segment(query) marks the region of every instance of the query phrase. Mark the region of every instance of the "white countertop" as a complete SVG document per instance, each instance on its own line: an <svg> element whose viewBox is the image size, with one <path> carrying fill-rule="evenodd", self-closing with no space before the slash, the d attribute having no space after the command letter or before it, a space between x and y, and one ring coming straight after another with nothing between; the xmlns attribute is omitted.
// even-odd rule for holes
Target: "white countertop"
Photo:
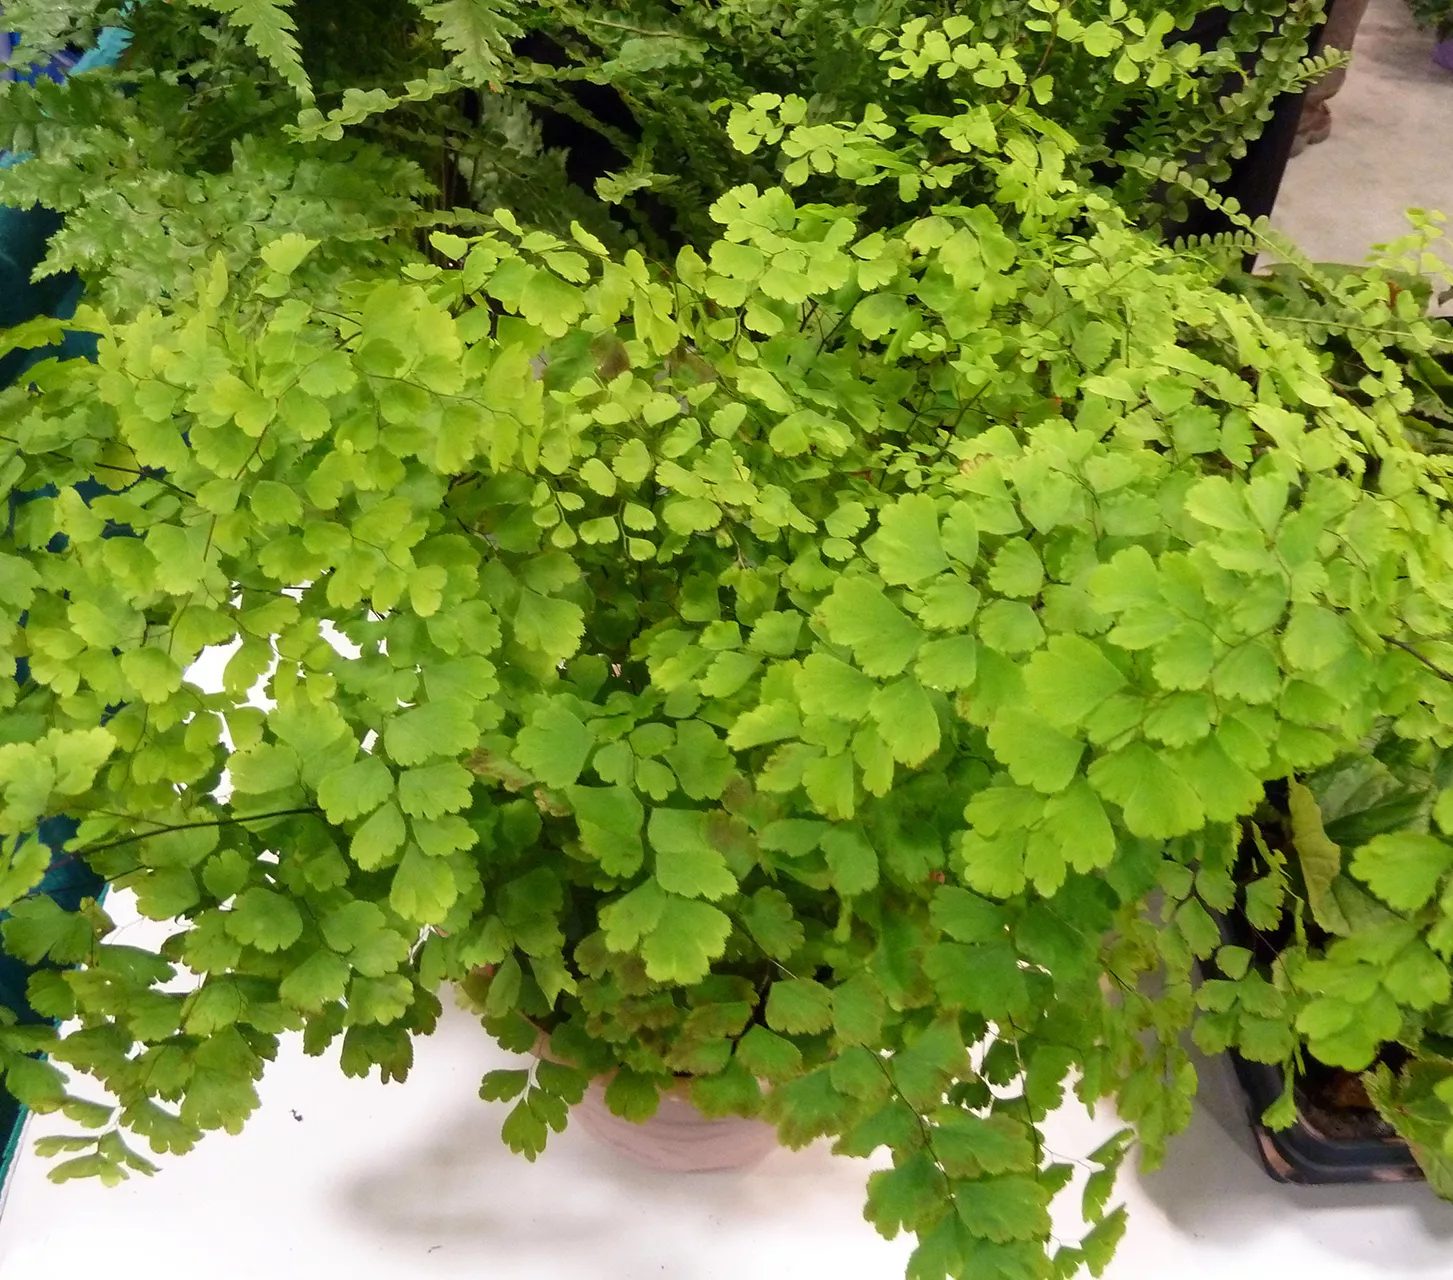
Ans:
<svg viewBox="0 0 1453 1280"><path fill-rule="evenodd" d="M899 1280L911 1242L882 1240L860 1215L868 1162L832 1157L823 1143L802 1152L777 1151L753 1171L671 1176L625 1163L576 1128L558 1136L534 1166L510 1155L497 1140L503 1106L477 1100L480 1074L508 1060L470 1017L451 1008L434 1036L418 1042L414 1072L404 1085L344 1079L331 1057L311 1060L289 1039L261 1086L263 1106L239 1138L214 1133L186 1158L161 1158L162 1173L108 1189L92 1182L50 1185L29 1140L68 1125L45 1116L32 1119L0 1222L0 1280L159 1280L188 1275L215 1280L686 1280ZM1122 1176L1120 1195L1131 1207L1130 1229L1108 1274L1114 1280L1439 1280L1453 1277L1453 1206L1440 1204L1423 1185L1296 1189L1271 1182L1256 1163L1224 1074L1210 1071L1208 1106L1172 1148L1171 1168L1152 1177ZM1059 1156L1083 1155L1118 1126L1067 1108L1053 1119L1049 1144Z"/></svg>

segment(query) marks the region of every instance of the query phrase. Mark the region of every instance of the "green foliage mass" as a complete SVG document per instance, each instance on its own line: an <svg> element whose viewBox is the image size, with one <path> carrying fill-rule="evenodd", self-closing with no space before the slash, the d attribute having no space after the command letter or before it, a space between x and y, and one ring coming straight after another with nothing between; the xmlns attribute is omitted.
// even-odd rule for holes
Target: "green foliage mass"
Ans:
<svg viewBox="0 0 1453 1280"><path fill-rule="evenodd" d="M98 249L97 362L44 360L0 397L0 476L16 500L0 551L1 674L0 769L0 902L6 948L33 963L32 1005L69 1028L0 1028L7 1088L95 1132L47 1141L61 1178L149 1169L121 1133L168 1152L244 1123L282 1033L301 1031L309 1053L339 1047L345 1073L403 1079L447 983L460 984L500 1043L523 1052L546 1030L555 1061L486 1076L482 1096L512 1102L504 1140L533 1158L595 1075L616 1113L643 1120L678 1082L708 1114L764 1114L790 1146L829 1134L844 1155L893 1154L869 1182L867 1216L885 1234L916 1233L911 1276L1051 1277L1105 1269L1126 1221L1108 1202L1130 1131L1090 1155L1082 1240L1051 1238L1049 1208L1073 1170L1044 1152L1039 1126L1066 1095L1115 1099L1151 1163L1187 1118L1196 1082L1184 1035L1293 1070L1302 1052L1361 1071L1388 1038L1419 1051L1408 1071L1373 1076L1374 1094L1439 1169L1448 1127L1453 802L1448 796L1453 559L1441 361L1450 333L1384 270L1299 276L1276 298L1247 299L1221 283L1240 241L1171 251L1086 178L1078 137L1019 91L926 114L917 98L986 82L974 32L949 21L866 36L858 55L889 68L883 100L820 122L791 93L751 95L721 114L726 138L768 176L712 195L712 224L667 259L608 241L580 220L550 231L508 212L430 213L419 170L378 142L300 140L279 185L256 189L281 151L240 141L234 169L158 181L219 194L195 208L191 258L139 226L132 280ZM71 848L175 931L157 956L116 944L94 903L72 914L35 895L47 854L24 833L52 813L83 820ZM429 4L423 10L458 57L506 66L502 6ZM300 88L282 5L213 5L240 48L257 48ZM1240 904L1274 954L1224 945L1214 916ZM37 1050L100 1082L115 1105L79 1100ZM1126 172L1197 194L1205 177L1157 161ZM1390 249L1389 269L1426 261L1436 225ZM198 656L228 649L219 691L186 679ZM45 152L15 170L39 188L61 183ZM121 104L104 78L53 101ZM42 347L61 326L38 320L6 340ZM1091 54L1108 36L1056 34ZM1146 80L1177 61L1146 55Z"/></svg>
<svg viewBox="0 0 1453 1280"><path fill-rule="evenodd" d="M1409 8L1414 19L1420 27L1432 30L1440 40L1448 38L1453 32L1453 5L1446 0L1408 0Z"/></svg>
<svg viewBox="0 0 1453 1280"><path fill-rule="evenodd" d="M221 248L237 272L274 236L293 230L350 251L329 256L350 270L388 261L401 238L423 248L429 225L502 206L563 238L576 220L618 253L634 245L664 265L684 245L716 238L712 204L740 184L802 186L809 202L862 205L861 222L883 230L902 219L904 197L921 211L944 199L975 203L994 196L993 179L971 156L997 146L1005 103L1038 111L1049 130L1036 141L1046 166L1108 189L1147 224L1185 212L1186 195L1126 163L1142 155L1187 165L1192 175L1218 183L1270 117L1274 96L1298 88L1331 64L1303 58L1321 7L1313 0L1250 0L1227 12L1203 0L1156 3L976 0L942 22L939 5L916 0L745 0L677 5L631 0L607 8L558 0L524 6L509 0L360 0L341 9L333 0L189 0L127 6L132 45L121 66L65 84L0 83L0 144L34 158L0 175L0 201L24 207L38 201L69 215L52 244L45 271L80 270L94 298L126 313L187 288L197 255ZM86 44L118 13L94 0L32 0L7 8L22 62L71 41Z"/></svg>

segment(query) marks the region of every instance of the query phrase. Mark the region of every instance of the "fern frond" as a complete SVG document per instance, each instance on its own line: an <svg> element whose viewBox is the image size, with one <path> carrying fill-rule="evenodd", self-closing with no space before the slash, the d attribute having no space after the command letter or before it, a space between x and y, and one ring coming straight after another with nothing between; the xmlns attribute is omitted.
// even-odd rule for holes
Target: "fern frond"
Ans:
<svg viewBox="0 0 1453 1280"><path fill-rule="evenodd" d="M230 25L238 29L246 43L294 89L305 102L312 103L313 94L309 78L303 64L292 11L293 0L191 0L192 5L222 14Z"/></svg>
<svg viewBox="0 0 1453 1280"><path fill-rule="evenodd" d="M284 126L285 132L295 140L306 143L324 139L335 141L343 139L345 129L392 110L406 103L421 103L431 101L460 87L461 83L442 70L431 68L423 78L409 81L396 96L380 88L365 90L350 86L344 91L341 105L325 115L314 106L305 107L299 114L297 125Z"/></svg>
<svg viewBox="0 0 1453 1280"><path fill-rule="evenodd" d="M45 62L68 45L87 46L93 44L98 26L97 11L101 6L101 0L10 0L4 6L4 29L15 34L18 38L8 65L18 67Z"/></svg>
<svg viewBox="0 0 1453 1280"><path fill-rule="evenodd" d="M1172 242L1172 248L1179 252L1220 252L1244 254L1257 252L1261 247L1252 233L1244 230L1235 230L1226 232L1178 237Z"/></svg>
<svg viewBox="0 0 1453 1280"><path fill-rule="evenodd" d="M514 0L413 0L423 16L435 24L437 40L454 55L450 67L472 86L486 85L500 78L506 58L510 56L510 41L524 33L514 19L518 9Z"/></svg>

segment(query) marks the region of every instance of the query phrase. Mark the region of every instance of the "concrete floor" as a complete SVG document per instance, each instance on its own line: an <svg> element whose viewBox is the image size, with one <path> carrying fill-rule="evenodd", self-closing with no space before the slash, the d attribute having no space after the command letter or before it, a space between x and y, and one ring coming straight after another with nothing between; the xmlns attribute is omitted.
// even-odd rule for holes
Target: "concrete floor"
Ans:
<svg viewBox="0 0 1453 1280"><path fill-rule="evenodd" d="M1372 0L1359 30L1345 86L1331 101L1332 135L1290 161L1273 219L1314 261L1360 263L1372 246L1405 234L1404 208L1439 209L1453 217L1453 74L1431 63L1434 35L1414 27L1404 0ZM1453 258L1452 245L1445 247L1445 256Z"/></svg>

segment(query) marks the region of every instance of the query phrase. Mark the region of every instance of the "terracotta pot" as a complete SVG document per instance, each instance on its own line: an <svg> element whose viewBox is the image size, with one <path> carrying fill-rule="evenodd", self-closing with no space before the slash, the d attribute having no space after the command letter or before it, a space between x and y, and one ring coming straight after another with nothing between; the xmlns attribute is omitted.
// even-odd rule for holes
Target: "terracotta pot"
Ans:
<svg viewBox="0 0 1453 1280"><path fill-rule="evenodd" d="M645 1166L676 1173L721 1171L751 1167L766 1157L779 1145L775 1128L762 1120L732 1116L709 1119L691 1102L683 1083L662 1094L655 1115L640 1124L612 1114L604 1098L609 1076L592 1080L582 1101L571 1109L571 1119L605 1146ZM548 1036L542 1031L532 1051L538 1057L559 1062L550 1051Z"/></svg>
<svg viewBox="0 0 1453 1280"><path fill-rule="evenodd" d="M747 1168L761 1161L778 1146L775 1128L760 1120L740 1117L706 1118L680 1088L663 1093L656 1114L642 1124L626 1120L611 1113L605 1101L605 1081L593 1081L581 1103L572 1109L572 1119L607 1147L646 1166L676 1173L716 1171Z"/></svg>

